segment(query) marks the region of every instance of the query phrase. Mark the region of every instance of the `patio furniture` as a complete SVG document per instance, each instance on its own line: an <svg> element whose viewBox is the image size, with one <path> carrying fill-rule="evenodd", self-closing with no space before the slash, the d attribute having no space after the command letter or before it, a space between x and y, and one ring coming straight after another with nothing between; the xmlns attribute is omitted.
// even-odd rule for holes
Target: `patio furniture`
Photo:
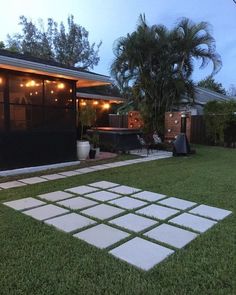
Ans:
<svg viewBox="0 0 236 295"><path fill-rule="evenodd" d="M147 151L147 157L149 153L152 145L152 143L148 141L147 143L146 140L142 137L139 135L137 135L137 138L140 144L140 151L142 151L144 147Z"/></svg>

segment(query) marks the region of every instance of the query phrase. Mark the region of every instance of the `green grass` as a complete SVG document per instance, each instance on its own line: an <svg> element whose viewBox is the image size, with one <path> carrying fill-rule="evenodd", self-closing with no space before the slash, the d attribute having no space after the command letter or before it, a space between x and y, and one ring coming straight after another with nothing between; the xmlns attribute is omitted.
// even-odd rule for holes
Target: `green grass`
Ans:
<svg viewBox="0 0 236 295"><path fill-rule="evenodd" d="M41 294L136 294L164 294L168 295L211 294L235 294L233 287L235 280L235 214L233 214L202 235L148 272L144 272L107 254L106 250L100 250L68 235L0 204L0 294L28 294L32 295ZM197 154L187 158L174 158L121 167L44 183L13 189L0 191L0 201L11 200L35 195L100 180L106 180L137 187L153 191L235 211L236 183L236 150L210 147L197 147Z"/></svg>

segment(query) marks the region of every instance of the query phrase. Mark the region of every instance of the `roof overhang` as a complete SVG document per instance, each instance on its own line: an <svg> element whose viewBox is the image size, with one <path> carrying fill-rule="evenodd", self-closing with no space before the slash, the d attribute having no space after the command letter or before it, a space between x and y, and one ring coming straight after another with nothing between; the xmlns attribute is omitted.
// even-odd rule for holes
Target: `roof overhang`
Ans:
<svg viewBox="0 0 236 295"><path fill-rule="evenodd" d="M11 57L0 55L0 68L36 74L46 75L58 78L70 79L76 81L76 87L84 87L104 85L108 85L112 83L111 77L96 74L69 69L40 63Z"/></svg>
<svg viewBox="0 0 236 295"><path fill-rule="evenodd" d="M101 95L85 93L77 92L76 94L77 98L89 99L102 100L112 101L119 102L124 102L125 100L125 99L121 97L117 97L111 96Z"/></svg>

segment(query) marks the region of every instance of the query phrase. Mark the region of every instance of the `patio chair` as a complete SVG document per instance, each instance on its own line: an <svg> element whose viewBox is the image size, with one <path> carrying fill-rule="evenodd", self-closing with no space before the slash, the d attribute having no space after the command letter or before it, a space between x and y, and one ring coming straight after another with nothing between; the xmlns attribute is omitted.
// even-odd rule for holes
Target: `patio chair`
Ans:
<svg viewBox="0 0 236 295"><path fill-rule="evenodd" d="M151 143L145 141L145 139L139 135L137 135L137 138L140 144L140 151L141 153L144 147L147 151L147 157L151 148Z"/></svg>

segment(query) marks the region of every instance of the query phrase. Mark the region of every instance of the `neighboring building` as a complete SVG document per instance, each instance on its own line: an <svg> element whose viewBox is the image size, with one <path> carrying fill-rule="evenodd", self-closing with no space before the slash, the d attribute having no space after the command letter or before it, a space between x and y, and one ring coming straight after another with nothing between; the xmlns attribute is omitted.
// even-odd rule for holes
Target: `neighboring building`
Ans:
<svg viewBox="0 0 236 295"><path fill-rule="evenodd" d="M235 101L235 97L230 97L205 88L199 87L195 87L195 94L194 103L190 103L188 102L193 100L192 99L185 96L183 97L181 106L176 109L177 111L177 109L181 111L187 111L191 113L191 115L203 115L203 109L205 104L210 101L228 101L234 99Z"/></svg>
<svg viewBox="0 0 236 295"><path fill-rule="evenodd" d="M81 71L74 67L68 68L54 62L49 62L23 55L9 52L5 50L0 50L0 169L20 167L25 166L69 161L76 159L76 95L80 96L76 91L81 87L91 87L112 84L110 77L93 73L88 71Z"/></svg>
<svg viewBox="0 0 236 295"><path fill-rule="evenodd" d="M191 99L187 97L183 97L181 105L170 112L165 112L165 141L170 142L174 140L181 131L181 117L185 112L186 116L186 133L189 140L195 143L205 143L207 139L206 140L205 132L206 134L204 119L203 120L204 107L208 102L213 101L226 101L235 100L235 97L231 97L215 92L211 90L200 87L195 87L195 96L194 103L190 103Z"/></svg>

